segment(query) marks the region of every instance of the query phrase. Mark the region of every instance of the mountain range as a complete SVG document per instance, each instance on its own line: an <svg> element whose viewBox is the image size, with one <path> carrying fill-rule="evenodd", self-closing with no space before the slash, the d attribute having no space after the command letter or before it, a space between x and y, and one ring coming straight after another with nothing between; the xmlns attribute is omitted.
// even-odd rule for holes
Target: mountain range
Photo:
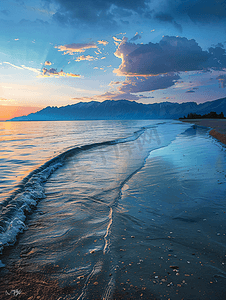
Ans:
<svg viewBox="0 0 226 300"><path fill-rule="evenodd" d="M51 107L49 106L35 113L32 113L26 116L16 117L9 121L49 121L58 120L56 121L65 120L104 120L139 119L177 119L186 116L190 113L203 114L207 114L213 111L219 114L222 112L226 116L226 98L206 102L201 104L194 102L177 103L167 102L149 104L144 104L126 100L107 100L103 102L91 101L93 102L82 102L75 104L59 107Z"/></svg>

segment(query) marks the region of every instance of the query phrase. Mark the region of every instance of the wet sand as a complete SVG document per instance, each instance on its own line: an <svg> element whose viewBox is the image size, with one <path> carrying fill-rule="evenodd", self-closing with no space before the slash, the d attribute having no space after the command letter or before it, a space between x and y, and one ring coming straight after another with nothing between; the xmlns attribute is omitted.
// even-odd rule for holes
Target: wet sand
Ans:
<svg viewBox="0 0 226 300"><path fill-rule="evenodd" d="M60 299L60 295L68 295L76 288L73 286L60 287L57 280L52 280L48 278L47 274L26 272L16 267L10 269L9 269L7 273L3 275L1 273L0 290L0 299L13 299L28 300L35 299L46 300L44 299L53 300Z"/></svg>
<svg viewBox="0 0 226 300"><path fill-rule="evenodd" d="M221 142L226 145L226 119L186 119L180 121L185 122L195 124L200 126L211 127L212 129L209 133L211 136L217 139Z"/></svg>
<svg viewBox="0 0 226 300"><path fill-rule="evenodd" d="M224 299L226 291L225 286L226 273L225 268L225 219L226 215L225 206L225 173L224 154L206 135L206 128L198 128L189 130L169 146L150 153L145 166L142 170L132 177L122 191L122 200L125 210L129 211L133 210L142 215L143 224L142 231L148 234L141 242L134 233L134 254L129 262L126 252L122 252L119 262L124 262L123 266L130 265L126 274L122 271L120 275L120 282L126 282L128 275L132 285L138 285L139 278L149 291L153 292L154 296L146 299L154 299L189 300L193 299L212 300ZM131 262L136 262L136 255L139 255L139 263L140 269ZM131 211L129 215L135 215ZM129 274L134 273L134 277Z"/></svg>

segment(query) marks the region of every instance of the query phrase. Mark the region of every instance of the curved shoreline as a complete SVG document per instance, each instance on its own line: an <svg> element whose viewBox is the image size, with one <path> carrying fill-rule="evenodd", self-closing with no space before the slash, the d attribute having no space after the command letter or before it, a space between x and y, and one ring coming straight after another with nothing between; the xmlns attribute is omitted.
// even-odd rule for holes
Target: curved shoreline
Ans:
<svg viewBox="0 0 226 300"><path fill-rule="evenodd" d="M180 121L194 124L198 125L212 128L209 133L210 135L218 140L222 143L226 145L226 119L181 119Z"/></svg>

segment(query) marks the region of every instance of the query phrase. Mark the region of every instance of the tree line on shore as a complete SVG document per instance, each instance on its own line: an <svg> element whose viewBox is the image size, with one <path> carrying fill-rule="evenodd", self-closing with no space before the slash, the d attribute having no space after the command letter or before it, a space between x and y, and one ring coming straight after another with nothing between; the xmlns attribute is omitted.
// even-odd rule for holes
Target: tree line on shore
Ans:
<svg viewBox="0 0 226 300"><path fill-rule="evenodd" d="M218 114L215 112L210 112L210 113L202 115L194 113L189 113L186 118L185 116L181 118L178 119L226 119L224 116L223 112L222 112L219 114Z"/></svg>

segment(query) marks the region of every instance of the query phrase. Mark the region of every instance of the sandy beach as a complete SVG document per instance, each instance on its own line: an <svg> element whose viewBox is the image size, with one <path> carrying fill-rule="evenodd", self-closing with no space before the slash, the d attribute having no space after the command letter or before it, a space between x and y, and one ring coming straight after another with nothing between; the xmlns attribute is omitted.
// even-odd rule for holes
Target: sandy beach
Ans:
<svg viewBox="0 0 226 300"><path fill-rule="evenodd" d="M226 119L185 119L180 121L194 124L201 126L210 127L213 129L208 133L212 136L217 139L224 144L226 144Z"/></svg>

